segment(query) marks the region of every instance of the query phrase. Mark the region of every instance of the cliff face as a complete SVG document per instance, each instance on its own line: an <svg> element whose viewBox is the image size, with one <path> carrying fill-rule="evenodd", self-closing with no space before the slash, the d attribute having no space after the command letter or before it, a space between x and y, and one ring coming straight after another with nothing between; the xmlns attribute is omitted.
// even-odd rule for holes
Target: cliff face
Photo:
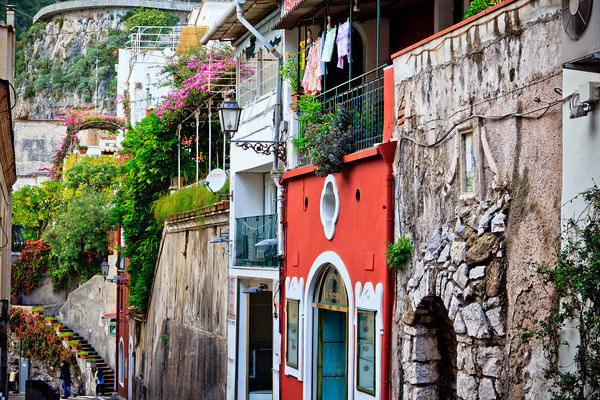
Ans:
<svg viewBox="0 0 600 400"><path fill-rule="evenodd" d="M14 116L19 119L51 119L54 115L66 113L69 108L94 108L105 114L116 114L116 80L117 49L124 46L127 38L123 21L125 14L133 9L119 8L96 9L69 11L53 16L50 21L35 24L23 37L17 53L17 74L16 79L17 101ZM185 19L185 14L179 13L180 20Z"/></svg>

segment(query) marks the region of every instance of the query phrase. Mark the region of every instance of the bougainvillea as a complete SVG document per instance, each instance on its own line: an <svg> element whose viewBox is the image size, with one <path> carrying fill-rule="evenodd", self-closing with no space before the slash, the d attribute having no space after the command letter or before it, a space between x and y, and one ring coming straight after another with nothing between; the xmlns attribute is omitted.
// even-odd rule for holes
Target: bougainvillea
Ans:
<svg viewBox="0 0 600 400"><path fill-rule="evenodd" d="M111 116L106 116L94 114L89 114L78 112L69 112L63 124L67 127L67 131L59 149L55 150L52 162L52 166L49 171L51 179L54 181L60 180L62 176L63 164L65 159L75 148L79 144L80 140L77 135L78 132L85 129L98 129L111 131L115 131L119 129L124 129L125 125L124 119Z"/></svg>
<svg viewBox="0 0 600 400"><path fill-rule="evenodd" d="M63 361L67 361L76 366L74 357L70 350L64 347L51 326L43 323L42 317L38 317L28 314L22 309L15 307L11 307L11 314L10 321L11 333L19 339L21 344L21 351L25 357L33 358L41 362L50 367L58 368Z"/></svg>
<svg viewBox="0 0 600 400"><path fill-rule="evenodd" d="M11 294L12 302L15 303L18 299L18 293L20 292L24 295L30 294L32 290L39 286L43 276L46 271L51 270L57 266L56 260L52 255L50 246L41 239L36 241L29 240L20 255L11 268Z"/></svg>
<svg viewBox="0 0 600 400"><path fill-rule="evenodd" d="M183 119L185 110L196 110L210 97L211 93L222 91L228 87L235 87L236 64L233 47L227 44L218 44L211 47L204 46L188 50L186 53L169 58L167 65L161 72L167 76L168 84L174 88L173 92L163 97L163 104L157 109L156 114L166 126L177 124ZM242 64L240 73L243 80L254 72Z"/></svg>

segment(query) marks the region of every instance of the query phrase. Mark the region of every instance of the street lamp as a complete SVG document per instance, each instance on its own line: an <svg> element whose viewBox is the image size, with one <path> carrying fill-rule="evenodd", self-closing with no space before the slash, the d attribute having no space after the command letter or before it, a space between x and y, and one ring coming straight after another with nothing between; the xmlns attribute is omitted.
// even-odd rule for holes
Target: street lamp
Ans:
<svg viewBox="0 0 600 400"><path fill-rule="evenodd" d="M101 266L101 272L104 279L105 281L107 277L109 270L109 265L107 260L106 259L102 261Z"/></svg>
<svg viewBox="0 0 600 400"><path fill-rule="evenodd" d="M233 98L233 93L227 93L224 102L219 105L218 110L219 117L222 131L226 134L229 140L236 133L239 127L239 123L242 109L238 105L238 104Z"/></svg>

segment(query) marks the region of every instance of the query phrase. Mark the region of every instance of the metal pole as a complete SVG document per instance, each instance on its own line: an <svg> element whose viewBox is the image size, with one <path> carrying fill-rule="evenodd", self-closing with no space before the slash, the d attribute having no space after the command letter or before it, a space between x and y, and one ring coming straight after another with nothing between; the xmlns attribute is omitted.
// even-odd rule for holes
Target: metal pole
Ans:
<svg viewBox="0 0 600 400"><path fill-rule="evenodd" d="M177 131L178 141L178 179L177 186L179 190L181 187L181 124L179 124L178 127Z"/></svg>
<svg viewBox="0 0 600 400"><path fill-rule="evenodd" d="M349 81L348 83L350 88L350 82L352 78L352 56L353 42L352 37L353 37L352 33L353 17L353 6L354 0L350 0L350 5L349 36L350 36L349 41L349 53L348 57L349 73Z"/></svg>
<svg viewBox="0 0 600 400"><path fill-rule="evenodd" d="M196 183L200 182L199 181L199 110L197 109L195 113L196 123L196 175Z"/></svg>
<svg viewBox="0 0 600 400"><path fill-rule="evenodd" d="M209 145L208 164L208 169L210 172L211 168L212 147L212 99L210 99L209 102L209 111L208 115L209 119Z"/></svg>
<svg viewBox="0 0 600 400"><path fill-rule="evenodd" d="M380 23L381 7L380 0L377 0L377 40L376 55L377 53L376 65L375 65L378 71L378 75L379 75L380 55Z"/></svg>

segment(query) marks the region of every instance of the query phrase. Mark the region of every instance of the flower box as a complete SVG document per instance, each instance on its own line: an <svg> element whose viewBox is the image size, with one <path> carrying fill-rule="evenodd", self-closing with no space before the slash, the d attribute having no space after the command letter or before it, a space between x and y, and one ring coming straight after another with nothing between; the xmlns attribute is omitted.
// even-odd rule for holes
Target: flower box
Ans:
<svg viewBox="0 0 600 400"><path fill-rule="evenodd" d="M80 154L85 154L87 153L87 149L80 149L78 150Z"/></svg>

